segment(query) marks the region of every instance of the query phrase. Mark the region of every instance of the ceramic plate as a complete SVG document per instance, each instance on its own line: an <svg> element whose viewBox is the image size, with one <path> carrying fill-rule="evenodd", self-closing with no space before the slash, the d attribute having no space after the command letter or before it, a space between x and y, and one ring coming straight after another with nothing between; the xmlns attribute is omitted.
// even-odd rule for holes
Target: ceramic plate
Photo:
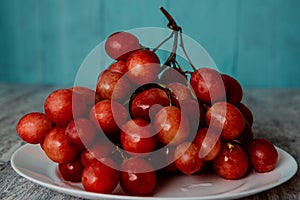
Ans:
<svg viewBox="0 0 300 200"><path fill-rule="evenodd" d="M16 172L22 176L36 183L56 191L78 197L90 199L127 199L133 200L140 199L163 200L180 199L184 200L219 199L230 199L239 198L251 195L270 189L283 183L290 179L297 172L297 163L293 157L283 150L277 147L279 155L279 160L277 166L273 171L266 173L257 173L253 172L244 178L237 180L226 180L217 176L213 173L207 173L200 175L187 176L185 175L174 175L158 181L158 184L153 196L145 197L126 196L119 186L114 190L113 194L103 194L87 192L85 191L80 183L74 184L69 182L63 181L57 169L57 164L48 159L39 145L34 145L26 144L18 149L13 155L11 159L11 165Z"/></svg>

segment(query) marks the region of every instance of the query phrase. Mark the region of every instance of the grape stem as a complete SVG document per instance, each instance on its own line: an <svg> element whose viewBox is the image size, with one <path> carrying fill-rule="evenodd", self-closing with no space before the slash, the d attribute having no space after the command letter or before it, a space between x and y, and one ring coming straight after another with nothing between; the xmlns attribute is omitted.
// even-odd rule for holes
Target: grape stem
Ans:
<svg viewBox="0 0 300 200"><path fill-rule="evenodd" d="M173 17L162 7L160 7L161 12L163 13L168 20L169 21L168 25L167 25L169 29L173 30L171 34L171 35L175 35L174 40L172 51L167 59L164 64L164 66L171 66L171 63L174 63L174 60L176 60L177 43L178 41L178 31L181 30L181 27L179 27Z"/></svg>
<svg viewBox="0 0 300 200"><path fill-rule="evenodd" d="M172 51L167 59L164 64L164 66L171 66L171 64L174 64L175 65L179 63L176 60L176 55L178 39L178 34L179 32L180 42L180 46L186 58L194 71L196 71L197 70L193 64L186 51L184 45L182 33L182 28L179 26L177 24L173 17L162 7L160 7L161 12L163 13L168 20L169 21L168 25L167 25L169 29L173 30L170 36L163 41L159 44L157 49L155 49L155 51L163 44L175 35L174 40ZM185 73L182 69L179 65L180 72ZM191 72L186 72L186 73L190 73Z"/></svg>
<svg viewBox="0 0 300 200"><path fill-rule="evenodd" d="M118 152L124 161L125 160L128 158L124 155L124 154L122 150L120 149L119 145L116 145L116 148L112 153Z"/></svg>
<svg viewBox="0 0 300 200"><path fill-rule="evenodd" d="M162 7L160 7L161 12L163 13L168 20L169 22L167 26L171 29L178 32L180 29L181 31L181 27L179 27L172 16Z"/></svg>
<svg viewBox="0 0 300 200"><path fill-rule="evenodd" d="M193 64L186 51L184 45L182 34L182 30L180 30L180 46L185 55L185 56L187 59L189 63L193 69L194 71L198 71L197 70Z"/></svg>
<svg viewBox="0 0 300 200"><path fill-rule="evenodd" d="M173 36L175 32L173 30L172 33L169 35L171 36L169 36L165 39L152 50L154 52L155 52L166 42L173 37Z"/></svg>
<svg viewBox="0 0 300 200"><path fill-rule="evenodd" d="M169 56L165 63L163 64L166 66L170 66L171 63L175 63L174 62L176 59L177 43L178 39L178 31L174 31L175 37L174 36L174 41L172 51Z"/></svg>

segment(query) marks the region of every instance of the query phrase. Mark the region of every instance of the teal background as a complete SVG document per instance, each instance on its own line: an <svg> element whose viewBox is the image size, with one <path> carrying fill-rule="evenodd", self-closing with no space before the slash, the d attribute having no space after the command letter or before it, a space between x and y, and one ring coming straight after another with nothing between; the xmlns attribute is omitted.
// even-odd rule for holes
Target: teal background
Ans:
<svg viewBox="0 0 300 200"><path fill-rule="evenodd" d="M300 1L296 0L171 0L167 1L159 0L26 0L0 0L0 82L26 83L33 84L49 84L72 85L78 69L83 60L94 47L105 39L111 32L141 27L166 27L167 21L158 9L163 5L174 17L185 33L200 43L212 57L222 72L231 74L239 80L244 87L300 87Z"/></svg>

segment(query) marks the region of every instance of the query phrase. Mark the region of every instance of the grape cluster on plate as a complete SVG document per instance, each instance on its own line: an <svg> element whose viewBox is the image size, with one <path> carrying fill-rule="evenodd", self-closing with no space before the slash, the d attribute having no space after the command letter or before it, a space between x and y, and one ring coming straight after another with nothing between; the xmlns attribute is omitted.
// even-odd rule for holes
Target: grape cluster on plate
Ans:
<svg viewBox="0 0 300 200"><path fill-rule="evenodd" d="M142 46L136 36L128 32L116 32L108 37L105 44L106 54L116 61L105 70L99 74L95 90L80 86L53 91L46 99L44 105L44 113L35 112L24 115L19 121L16 128L19 135L24 141L33 144L40 144L46 155L54 162L58 163L58 168L61 175L66 181L81 182L86 191L102 193L112 193L118 183L128 195L146 196L152 194L157 184L157 173L161 172L166 173L193 175L204 173L206 169L211 169L222 178L229 179L238 179L246 176L249 171L253 169L258 172L267 172L274 169L278 158L278 154L274 145L265 139L254 138L251 127L253 123L253 116L249 108L241 102L243 95L242 87L237 80L230 76L223 74L212 68L196 68L191 72L184 71L177 62L173 51L167 61L162 65L155 51ZM177 35L180 30L175 30Z"/></svg>

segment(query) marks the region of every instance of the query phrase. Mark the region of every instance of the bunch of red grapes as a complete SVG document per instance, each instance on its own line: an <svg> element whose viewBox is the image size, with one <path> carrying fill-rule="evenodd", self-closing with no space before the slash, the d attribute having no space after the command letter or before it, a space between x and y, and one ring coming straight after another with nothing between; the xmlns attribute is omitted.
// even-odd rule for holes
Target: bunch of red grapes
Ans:
<svg viewBox="0 0 300 200"><path fill-rule="evenodd" d="M265 139L254 138L252 131L253 116L249 108L241 102L243 95L242 87L236 79L210 68L200 68L190 72L185 72L179 67L171 66L177 61L173 51L169 60L162 66L156 52L142 46L136 36L127 32L116 32L108 37L105 43L105 49L108 56L115 60L107 69L99 74L95 90L79 86L53 91L46 99L44 105L44 113L35 112L24 115L19 121L16 128L19 135L27 143L40 144L46 155L53 161L57 163L60 174L66 181L81 182L86 191L102 193L112 193L118 184L129 195L143 196L152 194L157 184L157 173L168 173L192 175L197 175L211 169L222 178L229 179L238 179L244 177L253 169L258 172L267 172L274 169L278 158L278 154L274 145Z"/></svg>

